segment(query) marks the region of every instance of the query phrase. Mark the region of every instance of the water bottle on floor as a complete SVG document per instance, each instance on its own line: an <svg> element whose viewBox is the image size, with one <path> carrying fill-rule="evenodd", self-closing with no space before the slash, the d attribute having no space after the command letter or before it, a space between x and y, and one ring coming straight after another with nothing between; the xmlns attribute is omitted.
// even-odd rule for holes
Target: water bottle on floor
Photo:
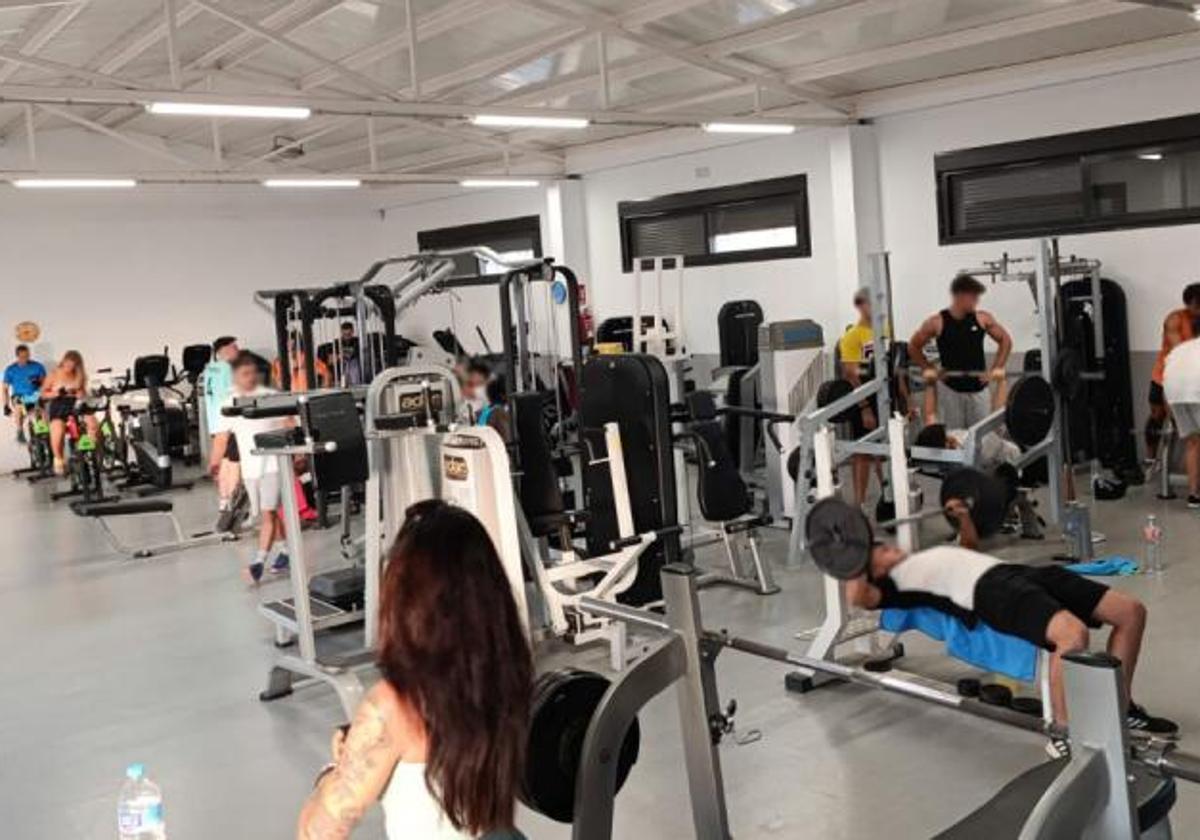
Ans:
<svg viewBox="0 0 1200 840"><path fill-rule="evenodd" d="M161 789L146 777L143 764L134 764L127 767L125 780L120 792L118 806L118 840L165 840L166 836Z"/></svg>
<svg viewBox="0 0 1200 840"><path fill-rule="evenodd" d="M1144 546L1143 571L1148 574L1160 574L1163 570L1163 541L1164 533L1155 514L1149 514L1143 529Z"/></svg>

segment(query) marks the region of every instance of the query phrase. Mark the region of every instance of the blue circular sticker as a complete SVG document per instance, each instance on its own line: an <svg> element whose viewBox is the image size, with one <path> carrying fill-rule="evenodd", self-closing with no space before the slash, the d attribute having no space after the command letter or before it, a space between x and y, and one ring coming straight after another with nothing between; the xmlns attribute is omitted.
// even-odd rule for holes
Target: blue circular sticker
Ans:
<svg viewBox="0 0 1200 840"><path fill-rule="evenodd" d="M561 279L557 279L552 286L552 297L554 302L561 305L567 301L568 297L568 291L566 283Z"/></svg>

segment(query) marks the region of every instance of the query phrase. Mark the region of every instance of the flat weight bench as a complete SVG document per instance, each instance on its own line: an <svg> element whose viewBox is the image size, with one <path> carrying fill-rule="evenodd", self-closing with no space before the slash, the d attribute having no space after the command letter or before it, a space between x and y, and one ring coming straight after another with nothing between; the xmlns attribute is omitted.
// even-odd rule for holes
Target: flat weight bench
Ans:
<svg viewBox="0 0 1200 840"><path fill-rule="evenodd" d="M173 510L173 502L159 498L140 498L142 499L99 502L76 502L71 505L72 511L79 516L93 519L99 523L108 541L115 551L133 558L142 559L237 539L237 534L222 532L202 532L190 535L184 532ZM143 515L164 515L170 522L175 534L175 540L146 546L132 547L125 544L109 527L107 519Z"/></svg>

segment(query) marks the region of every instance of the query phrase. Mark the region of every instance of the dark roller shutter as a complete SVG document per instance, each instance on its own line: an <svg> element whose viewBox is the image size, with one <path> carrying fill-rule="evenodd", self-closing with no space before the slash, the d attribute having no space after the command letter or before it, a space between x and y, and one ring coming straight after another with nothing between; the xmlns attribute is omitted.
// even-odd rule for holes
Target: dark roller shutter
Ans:
<svg viewBox="0 0 1200 840"><path fill-rule="evenodd" d="M634 256L641 257L670 256L674 255L693 256L707 253L707 245L704 216L700 214L681 215L635 219L630 221L630 235L631 251Z"/></svg>
<svg viewBox="0 0 1200 840"><path fill-rule="evenodd" d="M985 233L1078 222L1084 218L1085 209L1081 171L1078 160L1015 167L951 176L950 183L954 230L960 234Z"/></svg>

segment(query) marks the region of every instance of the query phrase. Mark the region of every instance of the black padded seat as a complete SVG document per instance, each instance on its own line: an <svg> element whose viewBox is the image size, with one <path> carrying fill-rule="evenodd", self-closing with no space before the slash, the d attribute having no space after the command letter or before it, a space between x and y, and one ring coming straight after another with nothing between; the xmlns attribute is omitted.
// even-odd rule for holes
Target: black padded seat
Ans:
<svg viewBox="0 0 1200 840"><path fill-rule="evenodd" d="M1038 765L1022 774L1010 782L985 804L949 829L935 836L934 840L1017 840L1024 825L1042 795L1067 764L1068 759L1059 759ZM1140 831L1144 834L1167 817L1176 800L1175 780L1153 775L1147 768L1136 764L1131 766L1130 771L1134 778Z"/></svg>
<svg viewBox="0 0 1200 840"><path fill-rule="evenodd" d="M157 513L171 513L173 509L173 502L162 499L137 499L111 502L77 503L72 505L72 510L79 516L96 518L101 517L113 517Z"/></svg>
<svg viewBox="0 0 1200 840"><path fill-rule="evenodd" d="M685 429L698 440L698 470L697 493L700 510L706 521L726 523L748 514L752 507L752 497L744 482L727 445L724 430L716 418L717 412L712 395L701 390L686 395L690 419Z"/></svg>

